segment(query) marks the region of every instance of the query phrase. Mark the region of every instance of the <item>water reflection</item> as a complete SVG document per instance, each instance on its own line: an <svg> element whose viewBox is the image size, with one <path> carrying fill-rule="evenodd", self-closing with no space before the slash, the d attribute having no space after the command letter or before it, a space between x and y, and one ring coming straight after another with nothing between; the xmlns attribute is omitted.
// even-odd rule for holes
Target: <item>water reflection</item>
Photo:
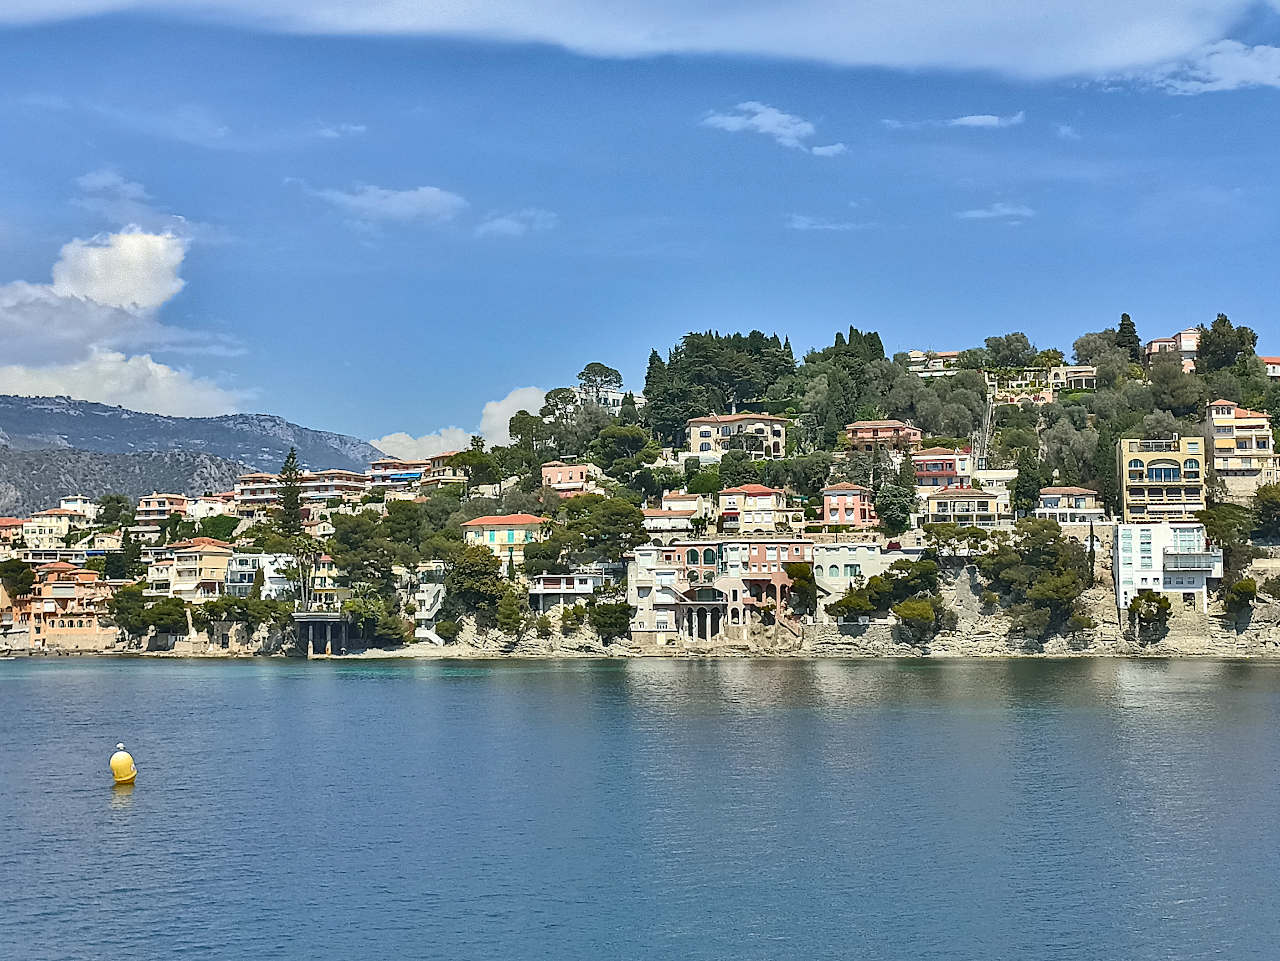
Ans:
<svg viewBox="0 0 1280 961"><path fill-rule="evenodd" d="M127 784L113 784L110 800L110 806L112 810L127 810L131 805L135 784L131 783Z"/></svg>

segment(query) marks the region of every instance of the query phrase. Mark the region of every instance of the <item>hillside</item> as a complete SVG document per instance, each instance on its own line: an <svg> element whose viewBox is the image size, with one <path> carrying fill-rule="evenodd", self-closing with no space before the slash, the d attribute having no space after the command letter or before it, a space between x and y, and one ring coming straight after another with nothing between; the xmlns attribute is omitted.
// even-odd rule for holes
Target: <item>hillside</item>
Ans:
<svg viewBox="0 0 1280 961"><path fill-rule="evenodd" d="M60 497L73 493L96 497L109 492L125 493L133 499L156 490L167 492L196 494L230 489L238 475L246 471L243 464L206 454L177 451L122 454L66 450L15 451L0 449L0 515L24 516L35 510L56 506Z"/></svg>
<svg viewBox="0 0 1280 961"><path fill-rule="evenodd" d="M261 414L235 414L204 418L170 417L62 397L25 397L0 394L0 447L18 451L69 449L79 451L122 454L148 451L197 453L243 464L259 470L277 471L291 447L296 448L301 465L314 469L339 468L362 470L382 453L371 445L355 437L302 427L276 416ZM9 474L0 474L0 482L14 480Z"/></svg>

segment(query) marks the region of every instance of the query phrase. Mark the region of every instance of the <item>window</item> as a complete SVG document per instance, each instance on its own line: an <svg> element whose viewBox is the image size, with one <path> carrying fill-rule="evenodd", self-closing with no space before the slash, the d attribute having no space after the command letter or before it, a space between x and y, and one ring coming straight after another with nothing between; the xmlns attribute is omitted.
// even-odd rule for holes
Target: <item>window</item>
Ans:
<svg viewBox="0 0 1280 961"><path fill-rule="evenodd" d="M711 450L711 444L707 442L702 442L699 446L700 452L707 452Z"/></svg>
<svg viewBox="0 0 1280 961"><path fill-rule="evenodd" d="M691 548L686 552L686 562L691 565L696 565L699 561L699 553L697 549Z"/></svg>
<svg viewBox="0 0 1280 961"><path fill-rule="evenodd" d="M844 573L846 577L855 577L860 574L859 565L853 564L846 564L844 567Z"/></svg>
<svg viewBox="0 0 1280 961"><path fill-rule="evenodd" d="M835 578L839 576L839 566L835 564L831 564L828 569L828 577Z"/></svg>
<svg viewBox="0 0 1280 961"><path fill-rule="evenodd" d="M703 563L706 565L716 565L716 553L714 549L710 548L706 548L703 552Z"/></svg>

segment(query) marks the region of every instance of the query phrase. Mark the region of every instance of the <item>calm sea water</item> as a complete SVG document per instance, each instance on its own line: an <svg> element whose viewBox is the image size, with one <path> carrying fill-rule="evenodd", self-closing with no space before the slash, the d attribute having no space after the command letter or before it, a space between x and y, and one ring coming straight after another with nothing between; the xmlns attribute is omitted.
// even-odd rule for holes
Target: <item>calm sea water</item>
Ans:
<svg viewBox="0 0 1280 961"><path fill-rule="evenodd" d="M394 665L249 662L82 661L0 661L0 956L17 959L526 959L1107 959L1274 958L1280 955L1280 817L1280 666L1226 662L566 661ZM105 762L122 738L141 769L133 791L113 789Z"/></svg>

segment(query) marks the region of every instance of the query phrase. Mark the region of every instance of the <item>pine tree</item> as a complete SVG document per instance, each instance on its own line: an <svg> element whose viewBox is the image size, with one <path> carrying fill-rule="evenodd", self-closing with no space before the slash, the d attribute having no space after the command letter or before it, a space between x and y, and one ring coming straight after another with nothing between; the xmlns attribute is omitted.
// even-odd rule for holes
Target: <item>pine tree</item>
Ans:
<svg viewBox="0 0 1280 961"><path fill-rule="evenodd" d="M302 534L301 487L301 474L295 449L291 447L279 473L279 507L278 520L281 533L286 536L294 536Z"/></svg>
<svg viewBox="0 0 1280 961"><path fill-rule="evenodd" d="M1024 448L1019 454L1016 465L1018 472L1012 492L1012 504L1016 516L1027 516L1033 512L1038 502L1039 492L1042 486L1043 476L1037 453L1029 448Z"/></svg>
<svg viewBox="0 0 1280 961"><path fill-rule="evenodd" d="M1129 352L1132 362L1137 363L1141 361L1141 343L1137 333L1135 324L1127 313L1122 313L1116 337L1117 346Z"/></svg>

